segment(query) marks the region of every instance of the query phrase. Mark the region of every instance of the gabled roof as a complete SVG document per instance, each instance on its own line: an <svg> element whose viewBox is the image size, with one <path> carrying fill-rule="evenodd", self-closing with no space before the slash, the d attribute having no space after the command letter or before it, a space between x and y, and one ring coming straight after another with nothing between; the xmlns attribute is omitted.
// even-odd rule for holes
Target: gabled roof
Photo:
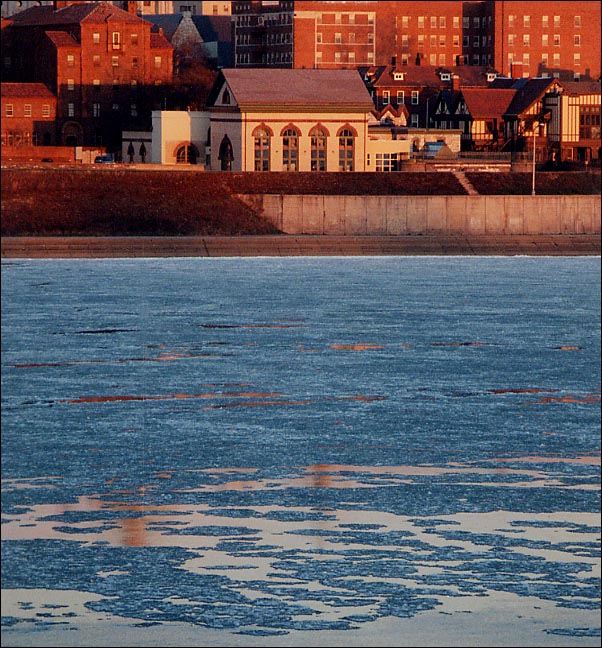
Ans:
<svg viewBox="0 0 602 648"><path fill-rule="evenodd" d="M28 83L2 82L0 85L1 96L8 98L39 98L54 99L55 95L42 83Z"/></svg>
<svg viewBox="0 0 602 648"><path fill-rule="evenodd" d="M271 68L228 68L221 70L208 103L212 105L224 81L227 83L234 100L239 106L252 105L266 106L283 108L287 106L344 106L364 109L368 112L375 106L357 70L293 69Z"/></svg>
<svg viewBox="0 0 602 648"><path fill-rule="evenodd" d="M578 96L579 95L600 94L601 92L602 85L600 81L562 81L561 84L570 95Z"/></svg>
<svg viewBox="0 0 602 648"><path fill-rule="evenodd" d="M132 23L145 23L146 21L136 15L121 9L108 2L82 2L63 7L55 11L52 5L36 6L15 14L12 18L12 24L17 27L26 26L42 26L87 23L97 24L114 21Z"/></svg>
<svg viewBox="0 0 602 648"><path fill-rule="evenodd" d="M165 36L170 43L179 26L183 18L182 14L155 14L153 15L146 15L145 19L153 25L151 29L153 33L158 33L158 29L162 29Z"/></svg>
<svg viewBox="0 0 602 648"><path fill-rule="evenodd" d="M167 40L163 34L159 33L150 33L150 47L152 48L173 50L173 48L169 41Z"/></svg>
<svg viewBox="0 0 602 648"><path fill-rule="evenodd" d="M231 17L228 15L217 16L209 15L198 15L194 14L191 18L204 42L226 42L230 43L232 41L231 24Z"/></svg>
<svg viewBox="0 0 602 648"><path fill-rule="evenodd" d="M462 88L461 92L469 112L473 119L494 116L500 116L505 114L513 99L517 91L512 89L486 88Z"/></svg>
<svg viewBox="0 0 602 648"><path fill-rule="evenodd" d="M562 85L556 78L543 78L539 77L529 79L521 88L517 89L514 97L504 114L506 116L510 116L519 117L543 97L547 90L554 85Z"/></svg>

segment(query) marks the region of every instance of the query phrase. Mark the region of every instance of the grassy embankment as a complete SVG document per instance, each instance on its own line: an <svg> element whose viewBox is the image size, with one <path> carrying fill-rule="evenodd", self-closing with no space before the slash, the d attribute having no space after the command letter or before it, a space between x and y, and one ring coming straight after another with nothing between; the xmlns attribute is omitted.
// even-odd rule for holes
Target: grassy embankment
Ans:
<svg viewBox="0 0 602 648"><path fill-rule="evenodd" d="M230 173L165 170L85 168L65 169L2 169L2 236L229 236L274 234L279 233L249 206L236 198L236 194L276 193L281 194L396 195L462 195L466 192L452 173ZM600 176L583 173L542 173L537 174L537 194L600 194ZM531 194L531 175L527 173L466 173L472 183L481 194Z"/></svg>

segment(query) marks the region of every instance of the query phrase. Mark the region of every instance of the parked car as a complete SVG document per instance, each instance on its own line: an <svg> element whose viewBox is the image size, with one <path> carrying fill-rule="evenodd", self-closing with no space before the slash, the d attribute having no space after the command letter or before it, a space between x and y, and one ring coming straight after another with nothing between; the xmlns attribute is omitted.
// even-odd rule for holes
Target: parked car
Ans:
<svg viewBox="0 0 602 648"><path fill-rule="evenodd" d="M115 162L114 156L111 154L102 154L104 155L99 155L95 157L94 162L96 164L114 164Z"/></svg>

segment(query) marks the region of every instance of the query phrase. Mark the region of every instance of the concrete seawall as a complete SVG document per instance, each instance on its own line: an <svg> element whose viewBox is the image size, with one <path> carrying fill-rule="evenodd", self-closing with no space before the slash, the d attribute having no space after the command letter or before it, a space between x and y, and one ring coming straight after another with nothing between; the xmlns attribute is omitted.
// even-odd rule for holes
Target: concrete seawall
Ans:
<svg viewBox="0 0 602 648"><path fill-rule="evenodd" d="M534 196L512 195L430 196L360 196L255 194L237 196L285 234L298 235L360 236L449 235L459 236L508 235L564 235L599 234L601 230L601 208L600 195L550 195Z"/></svg>

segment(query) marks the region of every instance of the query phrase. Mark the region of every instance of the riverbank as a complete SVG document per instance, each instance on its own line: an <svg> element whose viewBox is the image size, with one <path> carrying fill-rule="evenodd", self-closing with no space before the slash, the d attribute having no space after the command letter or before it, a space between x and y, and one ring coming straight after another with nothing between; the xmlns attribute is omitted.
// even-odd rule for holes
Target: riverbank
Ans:
<svg viewBox="0 0 602 648"><path fill-rule="evenodd" d="M427 255L508 256L524 255L539 256L596 256L601 254L601 239L599 235L526 235L504 236L309 236L268 235L264 236L112 237L1 237L1 259L22 258L91 258L200 257L307 256L414 256Z"/></svg>

